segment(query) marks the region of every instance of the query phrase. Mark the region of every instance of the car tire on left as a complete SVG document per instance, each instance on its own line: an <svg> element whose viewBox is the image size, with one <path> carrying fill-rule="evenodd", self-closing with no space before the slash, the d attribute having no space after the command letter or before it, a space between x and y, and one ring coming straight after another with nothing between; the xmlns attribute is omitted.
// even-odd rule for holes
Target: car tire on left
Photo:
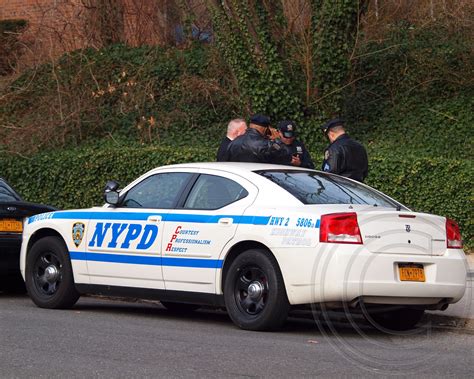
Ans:
<svg viewBox="0 0 474 379"><path fill-rule="evenodd" d="M34 244L28 254L26 261L26 266L25 281L27 290L34 303L40 307L52 309L64 309L72 307L77 301L80 295L77 291L75 287L71 263L68 251L64 243L59 237L49 236L40 239Z"/></svg>

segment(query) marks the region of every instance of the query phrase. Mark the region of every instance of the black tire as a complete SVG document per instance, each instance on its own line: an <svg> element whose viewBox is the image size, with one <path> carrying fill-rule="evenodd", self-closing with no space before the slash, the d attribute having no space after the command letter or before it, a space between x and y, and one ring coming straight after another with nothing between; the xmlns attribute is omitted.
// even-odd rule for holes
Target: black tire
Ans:
<svg viewBox="0 0 474 379"><path fill-rule="evenodd" d="M424 310L422 309L403 308L387 312L370 314L367 320L375 327L382 330L395 331L406 331L414 328L422 318L424 314Z"/></svg>
<svg viewBox="0 0 474 379"><path fill-rule="evenodd" d="M68 251L64 243L60 238L49 236L38 240L32 247L28 254L26 261L26 287L29 295L35 304L41 308L58 309L64 309L71 308L77 301L80 296L75 287L72 269Z"/></svg>
<svg viewBox="0 0 474 379"><path fill-rule="evenodd" d="M161 304L168 310L177 313L185 313L192 312L200 308L202 306L195 304L180 303L174 302L164 301L160 301Z"/></svg>
<svg viewBox="0 0 474 379"><path fill-rule="evenodd" d="M280 328L287 318L289 305L283 279L277 263L274 258L269 255L267 251L258 249L251 249L240 254L232 263L226 275L224 286L224 295L227 312L234 323L239 327L243 329L259 331L268 330L274 330Z"/></svg>

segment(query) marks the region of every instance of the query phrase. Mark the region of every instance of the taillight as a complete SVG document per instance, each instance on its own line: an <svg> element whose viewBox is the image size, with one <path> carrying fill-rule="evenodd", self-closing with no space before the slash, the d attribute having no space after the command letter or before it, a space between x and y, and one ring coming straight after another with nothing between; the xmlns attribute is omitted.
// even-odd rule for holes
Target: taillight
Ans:
<svg viewBox="0 0 474 379"><path fill-rule="evenodd" d="M320 242L334 243L363 244L357 219L357 214L352 212L353 213L338 213L322 215L321 217L320 230Z"/></svg>
<svg viewBox="0 0 474 379"><path fill-rule="evenodd" d="M447 248L462 248L463 246L462 238L458 224L454 220L447 218L446 221L446 230Z"/></svg>

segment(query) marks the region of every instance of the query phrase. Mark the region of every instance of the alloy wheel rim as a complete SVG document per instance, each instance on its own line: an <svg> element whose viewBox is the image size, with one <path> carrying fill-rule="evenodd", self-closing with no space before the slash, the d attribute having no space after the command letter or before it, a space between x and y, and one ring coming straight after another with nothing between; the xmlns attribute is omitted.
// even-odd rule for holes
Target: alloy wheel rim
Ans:
<svg viewBox="0 0 474 379"><path fill-rule="evenodd" d="M56 255L50 252L47 252L42 254L37 260L34 269L34 280L35 286L40 293L47 296L51 296L56 293L60 284L62 280L62 265Z"/></svg>
<svg viewBox="0 0 474 379"><path fill-rule="evenodd" d="M243 312L251 316L257 316L264 310L266 305L269 291L267 275L258 267L254 266L249 266L240 269L235 283L234 296L237 306Z"/></svg>

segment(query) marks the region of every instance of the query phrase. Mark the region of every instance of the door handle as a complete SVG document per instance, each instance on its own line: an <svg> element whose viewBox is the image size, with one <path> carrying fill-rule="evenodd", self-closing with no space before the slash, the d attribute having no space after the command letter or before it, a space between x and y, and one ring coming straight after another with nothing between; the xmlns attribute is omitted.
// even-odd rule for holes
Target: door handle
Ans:
<svg viewBox="0 0 474 379"><path fill-rule="evenodd" d="M232 225L233 223L233 218L222 218L218 220L218 224L223 225Z"/></svg>
<svg viewBox="0 0 474 379"><path fill-rule="evenodd" d="M147 218L147 221L155 223L160 223L162 219L163 218L159 215L152 215Z"/></svg>

